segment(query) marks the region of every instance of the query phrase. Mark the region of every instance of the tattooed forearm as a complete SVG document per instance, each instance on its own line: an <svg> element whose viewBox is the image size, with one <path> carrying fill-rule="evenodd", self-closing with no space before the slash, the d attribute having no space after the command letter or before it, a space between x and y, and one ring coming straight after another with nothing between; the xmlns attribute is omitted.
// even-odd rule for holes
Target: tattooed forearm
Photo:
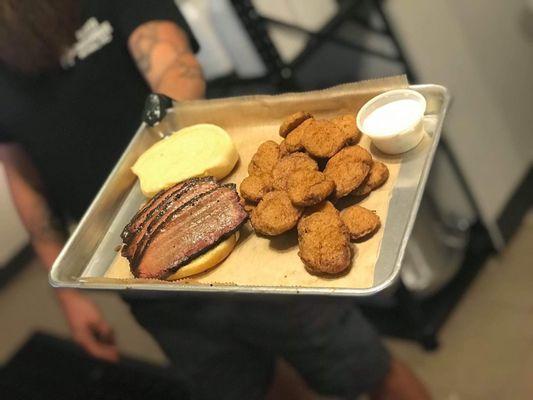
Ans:
<svg viewBox="0 0 533 400"><path fill-rule="evenodd" d="M203 94L204 80L200 66L190 49L185 34L175 25L169 22L156 21L144 24L133 33L129 41L129 47L133 57L139 69L153 90L166 93L177 99L199 97Z"/></svg>
<svg viewBox="0 0 533 400"><path fill-rule="evenodd" d="M148 73L150 69L150 60L149 53L140 52L135 56L135 60L136 62L138 67L143 74L148 74Z"/></svg>
<svg viewBox="0 0 533 400"><path fill-rule="evenodd" d="M23 147L17 144L11 143L0 145L0 162L3 164L12 198L21 220L27 231L33 243L54 242L63 244L67 235L61 220L55 215L50 207L43 182L35 166Z"/></svg>
<svg viewBox="0 0 533 400"><path fill-rule="evenodd" d="M155 46L158 41L156 26L148 24L143 29L139 30L137 34L132 38L130 46L134 59L140 71L144 74L148 74L150 71L150 57Z"/></svg>
<svg viewBox="0 0 533 400"><path fill-rule="evenodd" d="M168 50L174 52L175 56L168 64L167 66L160 71L159 77L157 77L154 83L155 87L159 86L167 74L174 72L179 76L188 79L203 79L203 76L201 70L198 66L194 65L188 65L185 59L187 54L177 52L173 50Z"/></svg>

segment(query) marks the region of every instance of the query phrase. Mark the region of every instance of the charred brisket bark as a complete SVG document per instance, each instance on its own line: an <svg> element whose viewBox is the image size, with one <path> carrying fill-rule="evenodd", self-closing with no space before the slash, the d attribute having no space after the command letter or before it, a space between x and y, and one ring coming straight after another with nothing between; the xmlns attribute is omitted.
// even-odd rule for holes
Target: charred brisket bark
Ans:
<svg viewBox="0 0 533 400"><path fill-rule="evenodd" d="M215 246L238 230L248 217L242 205L234 184L218 185L213 179L202 178L186 181L160 193L136 214L130 223L126 226L122 235L124 242L122 253L130 262L130 267L134 276L142 278L153 278L164 279L186 264Z"/></svg>

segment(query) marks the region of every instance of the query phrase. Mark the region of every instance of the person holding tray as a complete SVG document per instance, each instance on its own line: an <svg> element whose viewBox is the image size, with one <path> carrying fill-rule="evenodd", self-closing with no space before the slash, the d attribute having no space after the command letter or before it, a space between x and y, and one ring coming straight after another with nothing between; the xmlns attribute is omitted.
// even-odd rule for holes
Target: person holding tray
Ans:
<svg viewBox="0 0 533 400"><path fill-rule="evenodd" d="M163 93L177 101L204 97L205 84L199 64L194 54L198 47L187 24L171 0L0 0L0 160L4 165L13 199L22 221L29 233L34 250L44 265L49 269L66 241L68 224L79 220L128 143L139 123L145 96L151 92ZM176 373L186 379L193 399L258 399L266 396L272 383L275 357L282 356L297 369L312 389L325 394L353 398L361 393L370 393L376 399L424 399L429 397L423 386L404 365L389 354L372 328L349 302L333 299L241 299L207 298L177 296L160 298L125 298L138 322L151 333L177 368ZM111 327L95 304L80 292L68 288L55 291L75 339L89 354L105 360L117 361L119 356Z"/></svg>

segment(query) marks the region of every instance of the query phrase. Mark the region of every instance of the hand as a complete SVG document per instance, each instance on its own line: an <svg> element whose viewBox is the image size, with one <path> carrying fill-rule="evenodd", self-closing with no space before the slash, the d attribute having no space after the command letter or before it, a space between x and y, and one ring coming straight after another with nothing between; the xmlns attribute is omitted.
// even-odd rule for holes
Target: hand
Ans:
<svg viewBox="0 0 533 400"><path fill-rule="evenodd" d="M118 350L115 343L113 330L105 320L99 308L87 297L76 291L67 289L63 289L58 292L58 297L70 327L74 340L85 349L88 353L97 358L112 362L117 362L119 358Z"/></svg>

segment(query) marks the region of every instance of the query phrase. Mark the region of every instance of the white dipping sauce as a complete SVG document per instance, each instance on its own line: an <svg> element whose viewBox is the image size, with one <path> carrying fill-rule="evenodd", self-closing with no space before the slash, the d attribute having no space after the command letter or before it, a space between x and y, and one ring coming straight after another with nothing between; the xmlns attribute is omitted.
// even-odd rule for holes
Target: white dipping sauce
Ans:
<svg viewBox="0 0 533 400"><path fill-rule="evenodd" d="M414 99L399 99L383 105L377 108L364 118L362 129L366 132L372 132L372 136L389 135L411 128L420 118L421 108L424 106Z"/></svg>
<svg viewBox="0 0 533 400"><path fill-rule="evenodd" d="M426 100L420 93L409 89L396 89L382 93L368 101L358 112L356 122L359 129L371 139L373 144L381 151L388 154L399 154L410 150L418 145L422 139L424 134L423 119L426 107Z"/></svg>

